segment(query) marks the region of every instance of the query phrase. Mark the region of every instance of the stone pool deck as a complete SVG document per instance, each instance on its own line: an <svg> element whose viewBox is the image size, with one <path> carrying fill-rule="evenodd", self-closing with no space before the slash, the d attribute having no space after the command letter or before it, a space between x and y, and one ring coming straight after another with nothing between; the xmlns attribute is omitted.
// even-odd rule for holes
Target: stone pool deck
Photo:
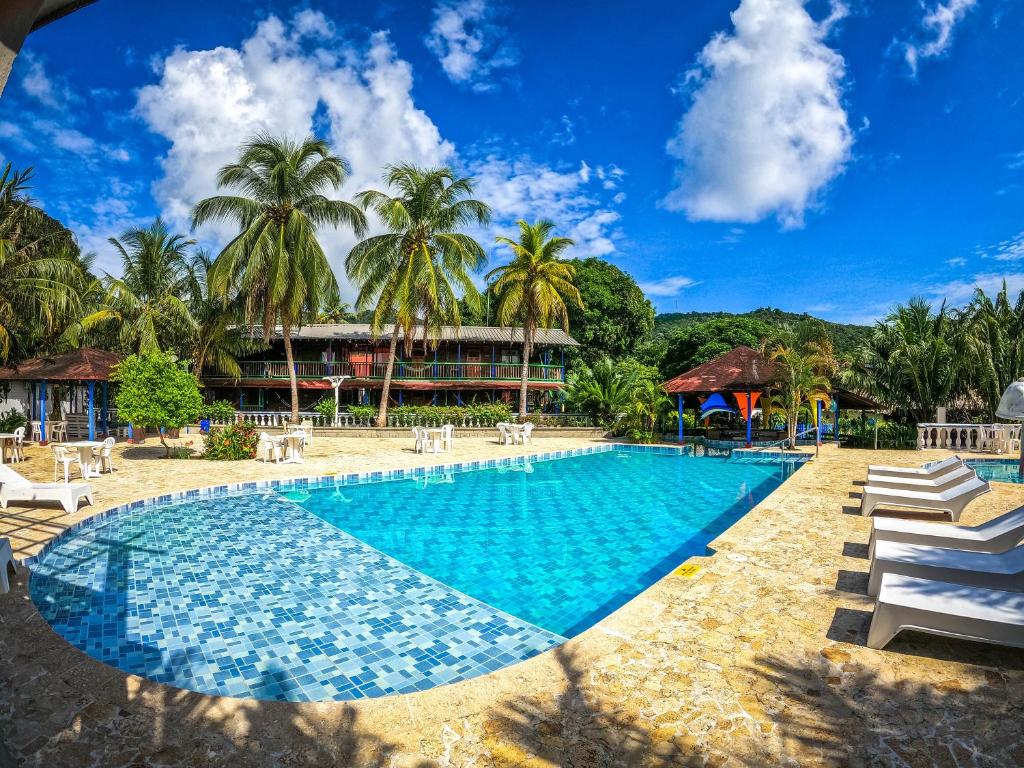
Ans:
<svg viewBox="0 0 1024 768"><path fill-rule="evenodd" d="M924 459L921 453L825 449L819 456L713 543L714 555L692 560L698 573L671 574L593 628L557 649L487 676L420 693L345 704L285 704L207 697L128 676L87 657L50 631L26 596L23 571L8 595L0 595L0 765L73 766L517 766L1024 765L1024 652L906 633L882 652L864 647L872 602L866 595L866 542L871 522L855 514L857 485L868 462L909 464ZM579 447L592 441L548 438L531 447L504 448L484 439L458 440L455 458L414 455L407 440L317 440L304 466L159 460L151 446L120 448L119 473L96 480L97 505L70 517L51 510L12 508L0 514L0 536L11 536L18 558L31 554L70 523L113 504L170 490L250 479L416 466ZM963 523L976 523L1024 502L1024 486L997 484L965 512ZM52 476L49 454L30 447L30 460L17 468L36 480Z"/></svg>

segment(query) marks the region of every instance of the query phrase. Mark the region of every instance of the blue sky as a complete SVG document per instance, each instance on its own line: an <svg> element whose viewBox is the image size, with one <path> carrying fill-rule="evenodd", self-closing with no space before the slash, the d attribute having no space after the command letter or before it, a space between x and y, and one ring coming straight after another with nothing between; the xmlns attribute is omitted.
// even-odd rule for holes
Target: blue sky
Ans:
<svg viewBox="0 0 1024 768"><path fill-rule="evenodd" d="M0 104L0 157L36 169L35 198L72 228L104 269L118 269L106 238L161 214L175 226L187 228L189 206L214 191L213 177L241 140L259 130L301 135L315 130L354 166L343 197L379 183L381 167L388 162L447 163L479 180L479 195L495 207L495 224L480 236L489 247L495 233L510 233L516 218L549 217L578 242L574 255L604 257L635 275L661 311L744 310L769 305L843 321L868 322L913 294L963 303L974 285L1024 287L1024 86L1024 7L1009 0L927 0L919 2L759 0L672 3L506 3L483 0L363 3L203 2L148 3L103 0L28 37ZM353 241L350 233L323 236L333 262L339 265ZM215 248L231 231L207 228L196 237Z"/></svg>

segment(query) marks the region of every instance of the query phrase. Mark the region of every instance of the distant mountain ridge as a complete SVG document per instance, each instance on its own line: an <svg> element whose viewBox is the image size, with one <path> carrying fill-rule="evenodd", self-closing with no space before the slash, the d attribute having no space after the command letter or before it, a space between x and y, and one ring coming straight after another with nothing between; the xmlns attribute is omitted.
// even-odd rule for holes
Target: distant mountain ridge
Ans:
<svg viewBox="0 0 1024 768"><path fill-rule="evenodd" d="M700 312L696 311L681 313L677 312L657 314L655 318L654 336L666 338L676 331L691 325L718 318L739 317L754 319L780 329L791 329L800 321L808 318L817 319L824 323L833 339L837 352L842 353L851 351L861 345L873 329L869 326L837 323L818 318L807 313L799 314L768 307L764 307L746 313L716 312Z"/></svg>

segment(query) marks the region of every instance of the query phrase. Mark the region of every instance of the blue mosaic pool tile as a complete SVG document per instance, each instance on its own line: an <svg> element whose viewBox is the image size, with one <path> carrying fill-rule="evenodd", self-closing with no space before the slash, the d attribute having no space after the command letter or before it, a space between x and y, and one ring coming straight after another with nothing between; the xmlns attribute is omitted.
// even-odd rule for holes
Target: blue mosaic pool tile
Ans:
<svg viewBox="0 0 1024 768"><path fill-rule="evenodd" d="M210 498L151 508L140 514L123 514L64 538L33 566L30 589L43 617L67 640L98 659L124 670L167 684L213 694L293 701L346 700L419 690L472 677L527 658L561 642L563 638L505 614L409 568L270 492L240 495L229 506Z"/></svg>

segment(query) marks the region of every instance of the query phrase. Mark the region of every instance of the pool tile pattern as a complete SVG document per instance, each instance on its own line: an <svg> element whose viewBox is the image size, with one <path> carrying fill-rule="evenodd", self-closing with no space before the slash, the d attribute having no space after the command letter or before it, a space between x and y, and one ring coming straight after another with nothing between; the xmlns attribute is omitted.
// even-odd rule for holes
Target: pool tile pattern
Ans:
<svg viewBox="0 0 1024 768"><path fill-rule="evenodd" d="M220 502L218 496L156 506L139 515L124 511L62 539L34 561L29 589L42 615L67 641L110 665L157 681L210 694L289 701L349 700L424 689L476 676L530 657L561 642L562 638L503 613L415 571L315 517L272 490L238 495L229 506Z"/></svg>

